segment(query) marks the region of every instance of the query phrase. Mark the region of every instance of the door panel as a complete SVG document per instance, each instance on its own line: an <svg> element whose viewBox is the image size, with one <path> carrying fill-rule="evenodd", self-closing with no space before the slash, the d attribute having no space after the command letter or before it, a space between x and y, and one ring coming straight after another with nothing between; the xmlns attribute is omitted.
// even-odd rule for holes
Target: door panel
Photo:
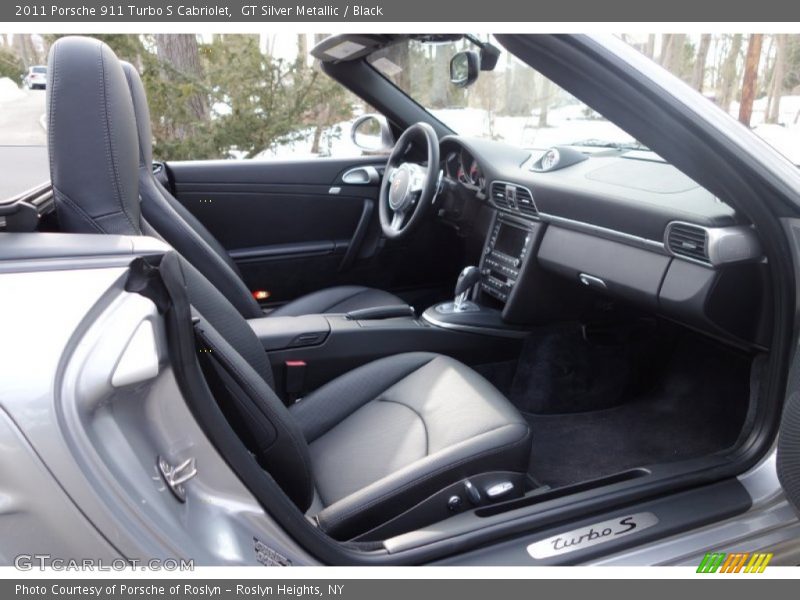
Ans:
<svg viewBox="0 0 800 600"><path fill-rule="evenodd" d="M451 286L462 260L461 241L452 232L432 223L425 227L408 242L385 244L378 223L377 199L380 181L370 181L363 185L344 183L342 176L353 168L370 165L382 173L385 157L360 157L351 159L316 158L307 160L275 161L189 161L169 163L166 170L172 190L178 200L202 222L229 252L238 265L249 289L270 291L268 305L286 302L303 294L334 285L361 284L397 292Z"/></svg>

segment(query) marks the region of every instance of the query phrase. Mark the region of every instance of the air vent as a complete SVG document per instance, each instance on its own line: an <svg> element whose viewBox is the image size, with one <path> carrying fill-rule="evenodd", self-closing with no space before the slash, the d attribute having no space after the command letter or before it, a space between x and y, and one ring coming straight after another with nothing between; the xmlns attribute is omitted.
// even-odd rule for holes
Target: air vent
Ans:
<svg viewBox="0 0 800 600"><path fill-rule="evenodd" d="M498 182L494 182L491 187L491 195L493 203L499 208L507 209L511 209L514 207L509 202L506 192L507 184Z"/></svg>
<svg viewBox="0 0 800 600"><path fill-rule="evenodd" d="M537 216L538 214L531 191L518 185L502 182L493 182L491 186L491 198L494 205L498 208L519 213L528 216Z"/></svg>
<svg viewBox="0 0 800 600"><path fill-rule="evenodd" d="M709 258L707 249L708 241L707 233L705 229L698 226L682 223L672 223L669 227L667 234L667 245L670 252L676 255L682 256L704 262L709 262Z"/></svg>
<svg viewBox="0 0 800 600"><path fill-rule="evenodd" d="M517 187L516 190L516 202L518 210L525 215L534 216L538 214L531 192L527 188Z"/></svg>

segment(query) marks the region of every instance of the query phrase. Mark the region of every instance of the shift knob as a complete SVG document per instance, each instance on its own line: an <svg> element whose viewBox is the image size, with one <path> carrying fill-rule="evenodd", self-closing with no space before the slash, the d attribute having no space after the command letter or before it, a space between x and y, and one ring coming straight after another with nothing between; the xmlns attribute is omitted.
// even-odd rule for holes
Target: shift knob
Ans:
<svg viewBox="0 0 800 600"><path fill-rule="evenodd" d="M457 280L454 292L455 298L454 302L457 307L465 302L470 291L474 286L480 280L481 276L480 270L475 266L466 266L461 272Z"/></svg>

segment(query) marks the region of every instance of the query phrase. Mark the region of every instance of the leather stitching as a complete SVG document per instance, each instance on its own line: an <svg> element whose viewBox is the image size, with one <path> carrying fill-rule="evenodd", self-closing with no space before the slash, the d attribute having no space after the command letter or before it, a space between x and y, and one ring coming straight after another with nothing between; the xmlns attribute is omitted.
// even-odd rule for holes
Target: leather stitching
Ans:
<svg viewBox="0 0 800 600"><path fill-rule="evenodd" d="M377 402L393 403L405 407L417 416L421 422L425 433L425 456L429 456L430 441L430 437L428 429L427 424L421 413L416 410L410 406L404 403L394 400L383 398L377 398Z"/></svg>
<svg viewBox="0 0 800 600"><path fill-rule="evenodd" d="M53 125L57 93L59 89L58 68L58 62L57 58L58 50L58 44L54 44L52 51L52 79L50 83L50 88L49 92L50 96L48 110L48 144L49 148L54 148L54 130ZM53 152L49 152L49 160L51 179L53 179L54 163Z"/></svg>
<svg viewBox="0 0 800 600"><path fill-rule="evenodd" d="M131 72L132 66L130 67L123 66L123 71L126 78L134 107L134 112L136 120L139 152L139 167L146 167L146 164L143 147L143 142L141 134L139 119L140 111L136 110L137 104L137 98L134 90L135 86Z"/></svg>
<svg viewBox="0 0 800 600"><path fill-rule="evenodd" d="M437 356L433 356L421 365L411 367L409 371L404 370L397 378L387 384L376 396L364 398L364 400L344 415L336 415L337 420L333 423L325 423L326 427L313 438L306 440L310 443L319 439L331 431L338 425L357 411L369 403L376 400L390 388L412 374L425 366L434 360ZM326 393L325 389L326 385L317 390L310 396L306 398L303 402L313 401L320 396ZM331 416L327 421L333 420L334 416ZM305 426L301 423L301 428L305 430ZM307 426L312 427L314 423Z"/></svg>
<svg viewBox="0 0 800 600"><path fill-rule="evenodd" d="M53 186L53 189L56 195L60 198L61 202L66 203L74 214L83 219L93 228L100 233L106 233L103 228L76 203L65 194Z"/></svg>
<svg viewBox="0 0 800 600"><path fill-rule="evenodd" d="M125 209L121 184L117 162L114 154L113 133L113 124L108 112L108 102L107 87L110 88L110 82L106 76L106 69L104 51L105 47L101 44L99 47L98 61L100 70L100 75L101 105L104 117L104 135L106 143L106 156L109 163L107 164L113 183L114 190L121 212L132 228L134 232L138 233L139 229L134 223L131 217Z"/></svg>

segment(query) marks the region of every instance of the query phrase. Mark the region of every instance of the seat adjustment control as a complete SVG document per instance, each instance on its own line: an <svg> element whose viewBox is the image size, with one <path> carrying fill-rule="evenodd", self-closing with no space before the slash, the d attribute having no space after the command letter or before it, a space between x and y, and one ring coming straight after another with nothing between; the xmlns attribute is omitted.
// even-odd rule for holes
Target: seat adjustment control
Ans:
<svg viewBox="0 0 800 600"><path fill-rule="evenodd" d="M481 495L479 491L469 480L464 480L464 486L465 492L469 500L473 505L477 505L481 503Z"/></svg>
<svg viewBox="0 0 800 600"><path fill-rule="evenodd" d="M461 507L462 501L461 497L457 495L454 495L449 498L447 503L448 509L452 512L457 512Z"/></svg>
<svg viewBox="0 0 800 600"><path fill-rule="evenodd" d="M509 481L499 483L495 484L488 487L485 491L486 496L491 500L494 500L502 497L511 492L514 488L514 484Z"/></svg>

